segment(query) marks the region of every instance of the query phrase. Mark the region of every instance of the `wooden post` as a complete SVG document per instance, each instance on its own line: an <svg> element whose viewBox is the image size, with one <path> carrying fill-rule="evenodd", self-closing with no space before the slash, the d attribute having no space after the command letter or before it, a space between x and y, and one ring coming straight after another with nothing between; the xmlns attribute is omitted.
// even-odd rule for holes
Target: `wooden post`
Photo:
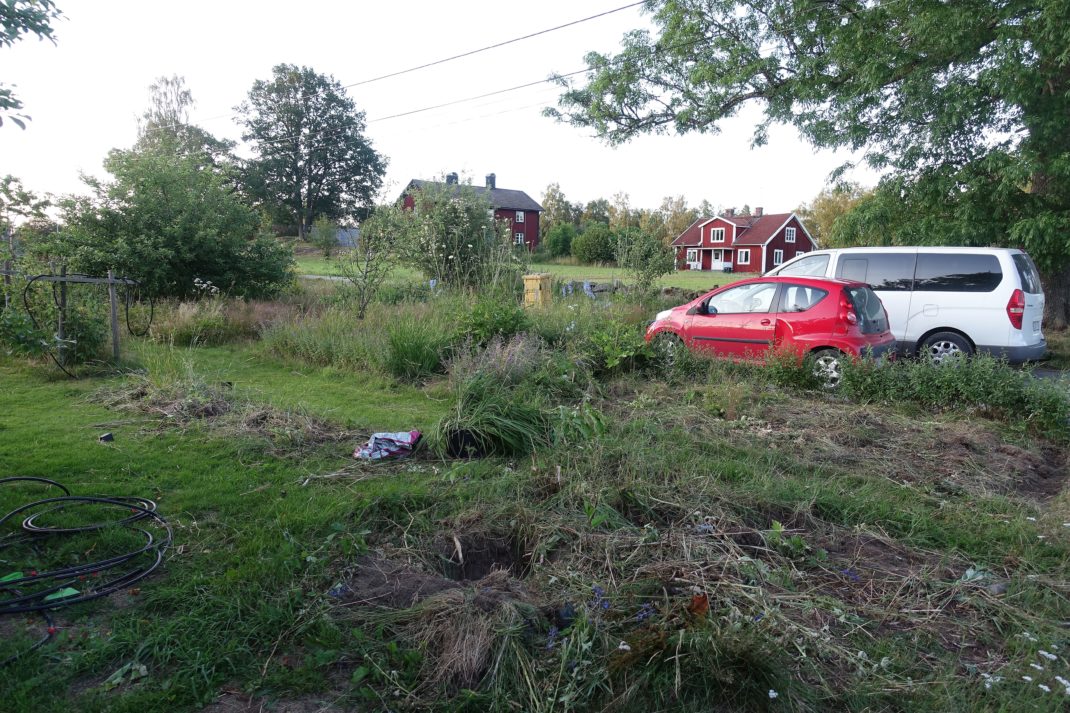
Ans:
<svg viewBox="0 0 1070 713"><path fill-rule="evenodd" d="M57 338L58 340L57 350L58 354L58 360L61 366L65 366L66 362L66 339L65 328L67 289L67 283L61 280L59 285L60 291ZM67 270L66 265L60 267L59 274L61 278L65 278Z"/></svg>
<svg viewBox="0 0 1070 713"><path fill-rule="evenodd" d="M112 338L113 357L116 364L120 362L120 331L118 317L118 306L116 286L114 279L113 271L109 270L107 275L108 277L108 287L110 306L110 315Z"/></svg>

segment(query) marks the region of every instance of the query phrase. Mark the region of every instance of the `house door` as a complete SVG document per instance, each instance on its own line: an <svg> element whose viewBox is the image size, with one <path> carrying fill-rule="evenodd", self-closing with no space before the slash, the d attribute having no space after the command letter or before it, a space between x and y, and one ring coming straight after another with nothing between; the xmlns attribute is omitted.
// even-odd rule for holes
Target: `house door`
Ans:
<svg viewBox="0 0 1070 713"><path fill-rule="evenodd" d="M695 249L688 249L686 255L686 261L690 270L701 270L701 265L699 259L699 250Z"/></svg>

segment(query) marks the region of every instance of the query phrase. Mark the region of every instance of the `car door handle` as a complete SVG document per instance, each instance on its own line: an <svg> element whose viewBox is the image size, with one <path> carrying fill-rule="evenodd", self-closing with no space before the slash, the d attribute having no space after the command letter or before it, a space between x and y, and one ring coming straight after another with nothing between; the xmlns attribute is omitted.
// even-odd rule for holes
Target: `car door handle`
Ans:
<svg viewBox="0 0 1070 713"><path fill-rule="evenodd" d="M764 319L759 322L763 326L768 326L772 323L770 319Z"/></svg>

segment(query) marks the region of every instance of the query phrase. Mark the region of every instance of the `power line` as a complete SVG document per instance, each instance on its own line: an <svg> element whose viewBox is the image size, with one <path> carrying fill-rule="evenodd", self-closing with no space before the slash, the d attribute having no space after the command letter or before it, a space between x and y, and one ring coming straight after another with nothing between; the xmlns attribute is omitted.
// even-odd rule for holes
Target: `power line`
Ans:
<svg viewBox="0 0 1070 713"><path fill-rule="evenodd" d="M535 32L423 64L345 85L341 89L347 89L372 83L429 68L533 38L567 28L636 7L644 4L645 0L641 0L593 15ZM235 119L239 113L232 113L200 120L198 123L223 119ZM176 129L180 124L176 123L167 126L155 127L151 132L156 132Z"/></svg>
<svg viewBox="0 0 1070 713"><path fill-rule="evenodd" d="M466 52L423 64L360 81L343 86L343 88L352 88L413 72L509 45L518 42L536 37L606 16L644 4L645 0L630 4L553 27Z"/></svg>

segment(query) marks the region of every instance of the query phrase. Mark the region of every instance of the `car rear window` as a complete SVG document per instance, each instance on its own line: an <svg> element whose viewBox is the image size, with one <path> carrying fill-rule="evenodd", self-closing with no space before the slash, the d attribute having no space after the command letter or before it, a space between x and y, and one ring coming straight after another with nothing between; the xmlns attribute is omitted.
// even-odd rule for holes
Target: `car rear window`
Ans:
<svg viewBox="0 0 1070 713"><path fill-rule="evenodd" d="M782 291L778 312L803 312L813 307L828 295L828 291L823 289L801 285L787 284Z"/></svg>
<svg viewBox="0 0 1070 713"><path fill-rule="evenodd" d="M868 283L874 290L891 291L908 291L912 289L915 270L915 253L850 253L841 256L837 269L837 277Z"/></svg>
<svg viewBox="0 0 1070 713"><path fill-rule="evenodd" d="M965 292L990 292L996 289L1002 281L1003 276L998 257L990 254L934 253L919 253L916 272L914 290L919 291Z"/></svg>
<svg viewBox="0 0 1070 713"><path fill-rule="evenodd" d="M877 294L871 289L867 287L850 287L845 290L859 318L859 326L863 334L874 334L887 331L889 327L883 305Z"/></svg>
<svg viewBox="0 0 1070 713"><path fill-rule="evenodd" d="M1027 254L1021 253L1015 253L1012 256L1020 277L1023 291L1032 294L1042 294L1042 289L1039 274L1032 260Z"/></svg>

